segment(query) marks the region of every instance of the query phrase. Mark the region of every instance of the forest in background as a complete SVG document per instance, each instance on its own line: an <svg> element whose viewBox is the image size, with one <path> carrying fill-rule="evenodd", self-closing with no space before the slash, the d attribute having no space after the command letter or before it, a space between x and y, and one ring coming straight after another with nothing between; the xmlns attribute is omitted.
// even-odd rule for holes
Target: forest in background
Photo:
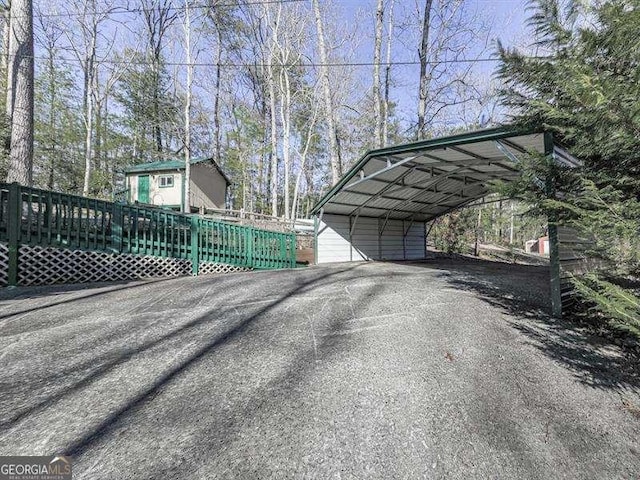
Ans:
<svg viewBox="0 0 640 480"><path fill-rule="evenodd" d="M233 1L223 0L115 0L34 1L35 102L33 183L39 187L109 199L120 186L122 169L128 165L171 158L212 156L229 174L233 182L229 207L284 217L305 216L319 196L368 149L491 124L504 120L492 74L496 66L494 25L484 12L464 0L431 0L407 3L394 0L374 0L346 19L341 2L310 0ZM3 17L5 72L9 10L5 3ZM4 179L9 166L5 156L0 163L0 173Z"/></svg>

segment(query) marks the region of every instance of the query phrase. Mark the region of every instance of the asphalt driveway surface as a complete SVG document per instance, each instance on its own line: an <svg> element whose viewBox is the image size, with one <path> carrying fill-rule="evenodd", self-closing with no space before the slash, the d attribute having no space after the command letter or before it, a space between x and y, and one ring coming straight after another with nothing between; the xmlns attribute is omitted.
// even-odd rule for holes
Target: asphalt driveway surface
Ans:
<svg viewBox="0 0 640 480"><path fill-rule="evenodd" d="M72 454L76 479L349 478L640 478L640 392L637 369L622 352L544 315L548 293L546 268L441 259L419 264L363 263L314 268L80 287L14 289L0 294L0 454Z"/></svg>

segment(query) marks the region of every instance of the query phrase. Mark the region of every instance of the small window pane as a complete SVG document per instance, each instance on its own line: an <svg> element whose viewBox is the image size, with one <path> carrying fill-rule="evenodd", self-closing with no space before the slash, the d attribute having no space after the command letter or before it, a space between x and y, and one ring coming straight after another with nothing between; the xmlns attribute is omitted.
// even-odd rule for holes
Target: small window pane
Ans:
<svg viewBox="0 0 640 480"><path fill-rule="evenodd" d="M172 176L160 176L159 179L159 186L162 187L172 187L174 184L174 177Z"/></svg>

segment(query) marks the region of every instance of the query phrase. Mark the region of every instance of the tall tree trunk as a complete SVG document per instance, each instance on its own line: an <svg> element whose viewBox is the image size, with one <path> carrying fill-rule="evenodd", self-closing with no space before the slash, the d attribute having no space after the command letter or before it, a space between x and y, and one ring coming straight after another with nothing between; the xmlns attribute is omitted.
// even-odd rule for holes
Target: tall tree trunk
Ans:
<svg viewBox="0 0 640 480"><path fill-rule="evenodd" d="M303 150L300 155L300 168L297 176L295 182L293 198L293 203L291 211L291 218L296 219L297 217L297 212L300 201L299 196L301 179L306 171L306 160L311 144L313 137L313 132L315 125L316 117L315 112L308 125L308 132Z"/></svg>
<svg viewBox="0 0 640 480"><path fill-rule="evenodd" d="M110 149L108 141L110 137L109 132L109 98L110 100L109 90L107 90L104 95L103 100L101 127L102 143L103 141L102 152L102 164L103 171L110 173L113 177L114 167L113 159L118 155ZM116 185L113 182L109 185L104 186L108 188Z"/></svg>
<svg viewBox="0 0 640 480"><path fill-rule="evenodd" d="M55 180L56 158L56 146L57 140L55 136L56 114L57 86L55 72L55 61L53 49L50 48L48 58L49 80L48 84L49 104L49 122L48 122L50 145L48 170L47 175L47 187L50 191L54 189Z"/></svg>
<svg viewBox="0 0 640 480"><path fill-rule="evenodd" d="M4 22L3 43L3 71L5 75L5 115L8 128L6 135L3 139L4 148L8 155L10 150L11 138L11 123L13 111L13 90L14 86L13 75L13 60L15 60L17 51L16 43L12 41L11 22L11 11L9 5L3 11Z"/></svg>
<svg viewBox="0 0 640 480"><path fill-rule="evenodd" d="M85 103L86 101L85 114L85 136L84 155L85 167L83 185L83 195L87 196L89 193L91 174L92 160L92 145L93 133L94 111L94 98L91 85L93 83L92 79L93 73L93 66L91 66L91 72L87 81L86 94Z"/></svg>
<svg viewBox="0 0 640 480"><path fill-rule="evenodd" d="M12 93L12 70L10 67L9 58L14 58L15 53L15 48L11 43L10 5L2 9L3 32L2 47L2 71L4 76L6 100L5 105L5 112L9 125L12 111L13 98ZM7 148L9 145L9 139L6 140Z"/></svg>
<svg viewBox="0 0 640 480"><path fill-rule="evenodd" d="M151 127L151 133L155 147L156 153L161 153L164 147L170 143L170 139L166 138L163 140L161 101L161 94L162 52L165 35L178 17L178 11L173 5L171 0L141 0L142 12L147 34L148 47L152 60L152 86L153 90L152 99L153 103L151 108L153 120Z"/></svg>
<svg viewBox="0 0 640 480"><path fill-rule="evenodd" d="M24 185L32 185L33 155L34 102L34 73L33 16L33 6L31 0L13 0L11 7L11 40L15 45L16 56L8 58L11 66L13 89L13 110L11 120L10 165L8 175L8 182L18 182Z"/></svg>
<svg viewBox="0 0 640 480"><path fill-rule="evenodd" d="M271 144L270 173L270 188L271 210L271 216L278 217L278 197L277 193L278 183L278 166L277 143L277 129L276 106L275 80L273 77L273 70L271 66L269 66L269 94L270 110L271 126L270 130Z"/></svg>
<svg viewBox="0 0 640 480"><path fill-rule="evenodd" d="M320 58L320 76L323 92L325 111L325 120L328 132L329 142L331 175L333 185L338 182L342 174L342 168L339 149L333 104L330 87L329 80L327 52L324 35L323 22L320 11L319 0L313 0L313 7L316 25L318 40L318 47Z"/></svg>
<svg viewBox="0 0 640 480"><path fill-rule="evenodd" d="M95 64L96 60L97 24L95 21L92 26L90 44L85 59L85 96L84 94L85 136L84 155L85 167L83 185L83 195L87 196L89 193L92 168L93 139L94 119L94 107L96 95L95 86L96 68Z"/></svg>
<svg viewBox="0 0 640 480"><path fill-rule="evenodd" d="M2 54L0 62L0 67L3 73L7 74L8 60L9 51L10 29L10 6L0 7L0 15L2 19Z"/></svg>
<svg viewBox="0 0 640 480"><path fill-rule="evenodd" d="M271 216L278 217L278 165L277 142L276 81L273 66L275 59L275 49L278 42L278 38L280 23L281 6L279 6L277 14L274 20L272 20L272 32L268 49L267 76L270 114L271 125L270 132L271 143L270 174L270 184ZM269 7L265 5L265 13L268 18L270 13Z"/></svg>
<svg viewBox="0 0 640 480"><path fill-rule="evenodd" d="M280 108L282 127L282 147L283 153L284 181L283 191L284 199L284 215L285 219L289 219L290 215L290 173L291 169L290 152L291 119L290 121L291 96L289 76L285 65L281 74L281 80L280 84L281 88L282 96L280 104Z"/></svg>
<svg viewBox="0 0 640 480"><path fill-rule="evenodd" d="M430 83L430 77L427 70L428 62L430 19L432 8L433 0L426 0L425 4L422 33L421 44L419 53L420 67L419 92L418 111L418 121L417 126L416 139L422 139L425 134L425 123L426 109Z"/></svg>
<svg viewBox="0 0 640 480"><path fill-rule="evenodd" d="M160 123L160 107L159 109L160 97L159 91L160 85L160 59L154 57L152 66L153 70L153 104L152 108L153 122L153 134L157 153L163 152L162 134Z"/></svg>
<svg viewBox="0 0 640 480"><path fill-rule="evenodd" d="M103 132L103 104L102 99L97 99L95 107L95 125L94 148L94 155L95 163L94 167L96 171L100 172L103 168L103 164L102 160L103 152L102 150L103 140L102 136Z"/></svg>
<svg viewBox="0 0 640 480"><path fill-rule="evenodd" d="M264 213L266 210L266 191L267 191L265 178L268 176L265 173L265 167L267 156L266 148L262 152L258 158L258 188L257 190L258 202L260 206L260 213ZM261 114L263 127L263 136L262 140L264 146L268 141L267 137L268 133L266 127L268 122L267 115L268 115L266 103L263 94L261 104Z"/></svg>
<svg viewBox="0 0 640 480"><path fill-rule="evenodd" d="M375 31L374 50L373 69L372 94L374 121L374 147L378 148L382 147L382 126L380 80L380 66L383 28L384 4L384 0L377 0Z"/></svg>
<svg viewBox="0 0 640 480"><path fill-rule="evenodd" d="M193 68L191 46L191 26L189 0L185 0L185 20L184 24L187 72L186 81L186 94L184 116L184 146L185 168L184 191L184 201L183 212L191 213L190 189L191 169L191 138L190 123L192 92Z"/></svg>
<svg viewBox="0 0 640 480"><path fill-rule="evenodd" d="M395 0L390 0L389 6L387 34L386 55L385 77L384 84L384 99L382 107L382 146L387 146L389 139L388 127L389 121L390 91L391 73L391 61L392 43L394 24L394 6Z"/></svg>
<svg viewBox="0 0 640 480"><path fill-rule="evenodd" d="M220 120L220 95L221 73L220 65L222 52L222 36L220 30L217 28L217 37L215 55L216 70L214 88L214 104L213 106L214 110L213 114L214 132L214 142L213 149L215 161L219 164L221 159L221 143Z"/></svg>

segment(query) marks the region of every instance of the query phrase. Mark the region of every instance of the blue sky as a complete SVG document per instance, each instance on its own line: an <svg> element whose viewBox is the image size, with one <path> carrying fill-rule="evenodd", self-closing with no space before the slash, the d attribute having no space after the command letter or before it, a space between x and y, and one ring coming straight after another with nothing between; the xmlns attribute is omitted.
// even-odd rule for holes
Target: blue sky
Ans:
<svg viewBox="0 0 640 480"><path fill-rule="evenodd" d="M335 25L327 25L327 29L338 29L340 36L350 37L341 48L354 51L346 61L370 63L373 59L373 37L376 0L321 0L321 8L324 3L328 18L333 18ZM527 15L526 8L527 0L464 0L469 15L478 15L491 24L491 39L500 38L505 45L520 45L526 42L525 24ZM396 65L392 67L393 84L391 94L392 99L398 103L398 119L406 126L415 120L419 65ZM401 27L396 25L392 61L418 61L419 28L421 24L420 14L412 16L413 23L405 31L407 35L398 35ZM358 80L354 95L361 100L370 92L372 69L370 65L349 68L354 72L350 75ZM115 20L121 21L117 42L121 46L135 46L137 41L131 29L135 27L133 15L118 15ZM395 21L423 7L425 0L395 0ZM183 50L177 38L183 34L178 24L175 33L169 41L166 53L167 57L178 62L183 60ZM488 62L474 64L474 74L480 82L489 82L497 63ZM196 73L196 89L202 92L203 98L207 98L207 80L210 72L199 68ZM211 53L204 44L199 61L211 61ZM491 42L481 56L490 58L496 50ZM468 57L480 56L476 45L470 45ZM44 11L57 9L41 0L40 4ZM181 78L184 74L183 69L173 68L171 73ZM316 57L315 45L310 45L310 57ZM306 8L310 9L312 0L302 0ZM353 98L350 107L358 107L358 98ZM134 0L129 8L138 8L139 2ZM104 30L111 36L112 29L108 25ZM64 21L62 17L54 17L54 21ZM312 20L309 27L315 31ZM110 45L105 44L103 50L108 49ZM175 5L182 4L177 0Z"/></svg>
<svg viewBox="0 0 640 480"><path fill-rule="evenodd" d="M500 39L504 45L511 46L521 45L527 42L526 20L528 16L526 9L529 0L466 0L465 7L471 16L475 15L486 21L491 27L490 37L491 41L487 48L480 54L481 47L470 46L468 56L492 57L495 52L495 45L492 40ZM331 0L332 6L342 14L338 20L344 23L343 28L356 28L363 32L353 60L367 62L372 61L374 22L376 0ZM419 65L394 66L392 70L395 82L391 95L398 104L398 117L403 124L409 124L416 116L417 83L419 75ZM394 61L418 61L418 41L416 30L413 37L395 38L392 57ZM395 0L395 20L411 11L416 11L424 5L424 0ZM497 63L488 62L474 64L474 74L482 82L490 82ZM363 85L370 85L372 68L368 66L358 68L358 75L361 76Z"/></svg>

